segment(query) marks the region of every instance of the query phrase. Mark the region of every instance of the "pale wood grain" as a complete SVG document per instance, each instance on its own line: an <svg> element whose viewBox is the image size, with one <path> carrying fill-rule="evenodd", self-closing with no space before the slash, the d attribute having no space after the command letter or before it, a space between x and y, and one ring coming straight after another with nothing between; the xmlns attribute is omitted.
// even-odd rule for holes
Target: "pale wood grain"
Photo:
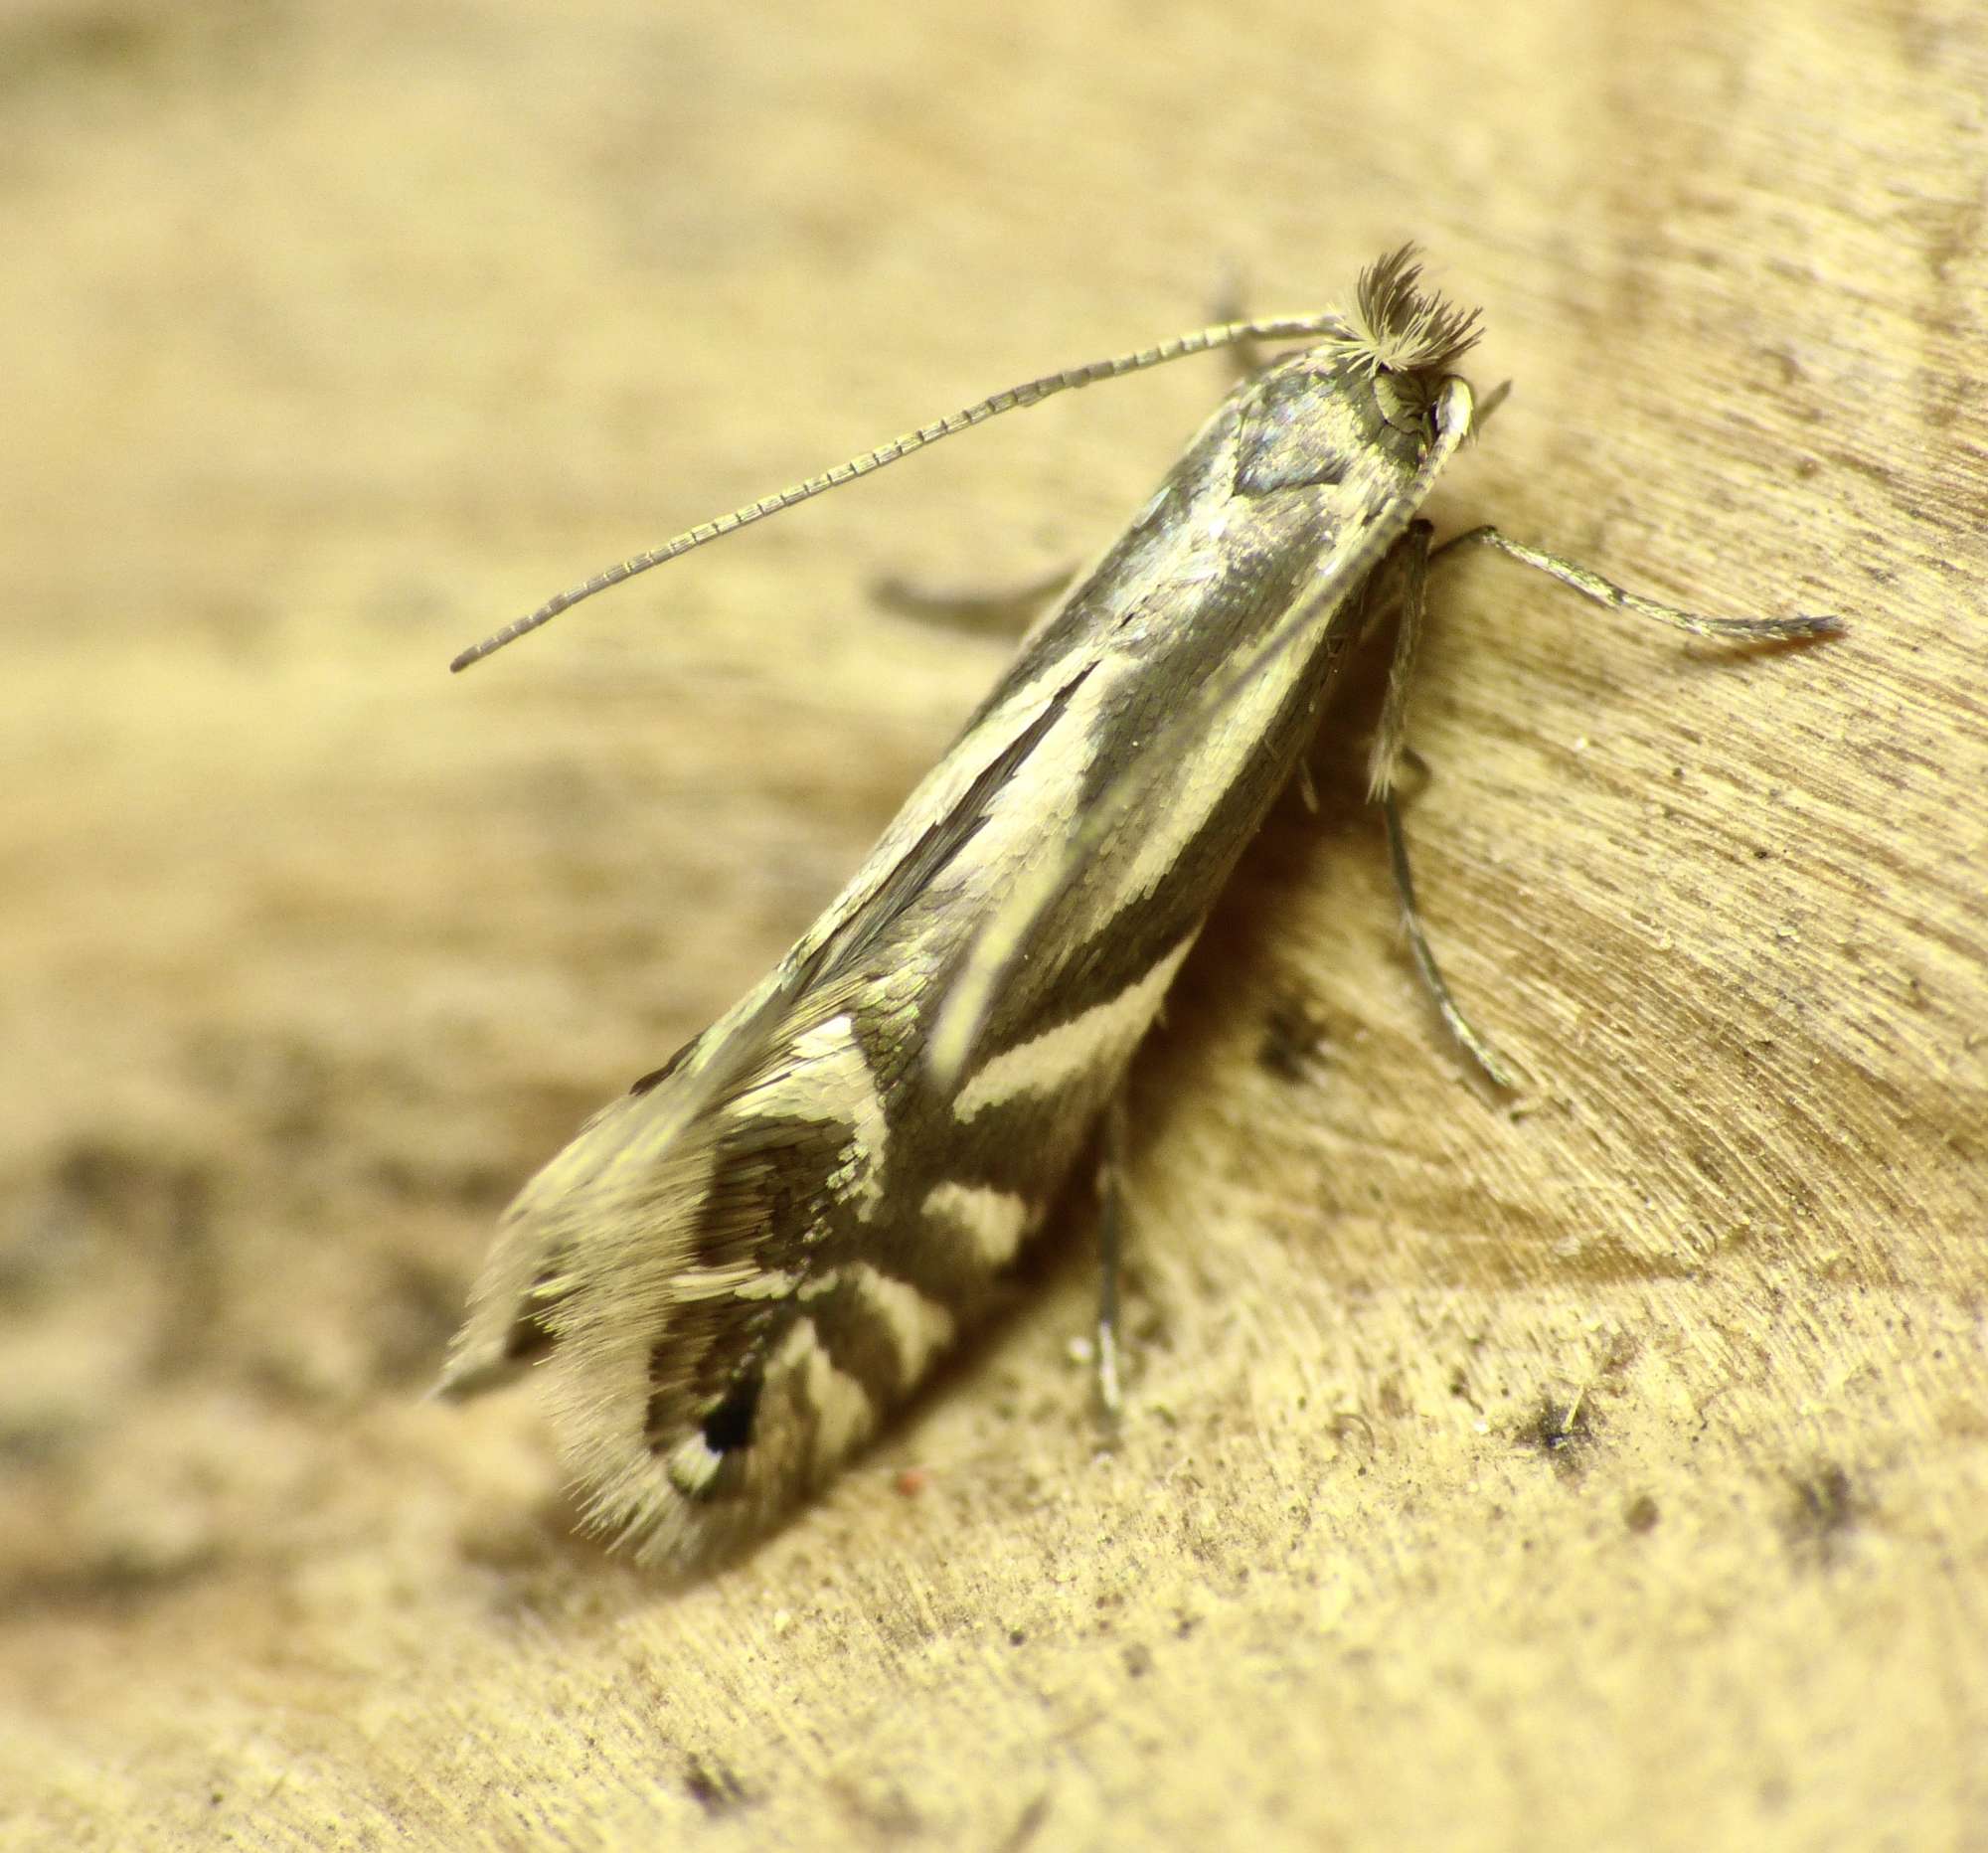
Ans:
<svg viewBox="0 0 1988 1853"><path fill-rule="evenodd" d="M0 1845L1961 1845L1988 1838L1988 1425L1982 1356L1988 740L1983 681L1986 29L1963 5L1325 10L734 8L94 9L56 0L6 16L4 592L10 631L0 997L6 1064ZM1403 958L1354 740L1320 747L1320 815L1291 800L1254 848L1140 1073L1132 1421L1099 1457L1071 1341L1088 1316L1079 1214L1065 1261L890 1442L746 1564L671 1594L576 1540L529 1397L447 1412L418 1402L502 1199L580 1115L732 1000L830 894L996 669L1001 645L910 625L868 591L885 575L1009 584L1100 544L1223 387L1219 366L1185 367L1020 417L621 592L455 684L450 651L599 564L1003 384L1201 321L1234 268L1260 308L1309 307L1406 234L1491 327L1476 375L1518 388L1439 505L1711 608L1841 609L1844 643L1741 660L1598 613L1488 558L1446 572L1412 727L1432 775L1409 815L1426 905L1456 991L1540 1081L1522 1117L1466 1086Z"/></svg>

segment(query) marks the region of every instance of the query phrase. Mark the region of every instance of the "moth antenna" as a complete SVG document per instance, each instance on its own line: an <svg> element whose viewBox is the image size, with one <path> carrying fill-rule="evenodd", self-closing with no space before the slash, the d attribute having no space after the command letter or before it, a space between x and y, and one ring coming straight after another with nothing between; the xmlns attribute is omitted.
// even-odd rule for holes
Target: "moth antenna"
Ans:
<svg viewBox="0 0 1988 1853"><path fill-rule="evenodd" d="M1006 389L815 476L686 531L659 547L631 557L551 597L538 608L456 655L448 666L456 673L546 624L562 612L599 592L732 532L877 470L930 444L1012 410L1035 405L1057 394L1242 342L1330 338L1357 343L1362 338L1344 315L1330 311L1304 316L1230 321L1211 325L1158 344L1071 368Z"/></svg>

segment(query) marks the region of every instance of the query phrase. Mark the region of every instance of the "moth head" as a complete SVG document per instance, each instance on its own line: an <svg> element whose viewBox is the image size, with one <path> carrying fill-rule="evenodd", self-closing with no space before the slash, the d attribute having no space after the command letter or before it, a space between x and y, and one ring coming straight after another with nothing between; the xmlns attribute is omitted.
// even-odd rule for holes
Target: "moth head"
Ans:
<svg viewBox="0 0 1988 1853"><path fill-rule="evenodd" d="M1382 415L1398 428L1413 429L1423 423L1455 362L1480 339L1480 311L1461 309L1421 286L1416 248L1409 243L1377 260L1361 273L1352 303L1342 313L1346 329L1332 339L1343 365L1370 380Z"/></svg>

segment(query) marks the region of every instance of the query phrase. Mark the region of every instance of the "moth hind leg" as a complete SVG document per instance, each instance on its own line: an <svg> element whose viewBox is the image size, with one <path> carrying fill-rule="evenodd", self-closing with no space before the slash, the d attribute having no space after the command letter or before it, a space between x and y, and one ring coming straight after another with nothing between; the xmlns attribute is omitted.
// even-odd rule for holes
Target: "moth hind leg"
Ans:
<svg viewBox="0 0 1988 1853"><path fill-rule="evenodd" d="M1382 807L1391 867L1402 911L1404 930L1418 974L1447 1031L1480 1072L1498 1089L1511 1093L1517 1086L1511 1068L1456 1004L1436 962L1416 903L1397 789L1401 767L1406 758L1407 704L1426 615L1426 590L1433 529L1426 520L1414 520L1389 561L1401 577L1399 628L1382 713L1369 761L1369 796Z"/></svg>
<svg viewBox="0 0 1988 1853"><path fill-rule="evenodd" d="M1520 1086L1511 1067L1494 1046L1467 1018L1455 1001L1435 959L1416 904L1398 796L1392 788L1380 796L1392 873L1402 911L1404 931L1417 972L1447 1031L1480 1072L1498 1089L1509 1094Z"/></svg>
<svg viewBox="0 0 1988 1853"><path fill-rule="evenodd" d="M1832 615L1799 614L1787 617L1714 616L1682 609L1633 592L1576 562L1515 542L1494 527L1480 525L1432 549L1430 524L1417 519L1388 563L1402 574L1400 629L1383 712L1369 764L1370 793L1383 809L1392 870L1403 910L1404 927L1418 971L1448 1031L1487 1078L1504 1091L1516 1086L1504 1061L1457 1007L1437 965L1416 906L1397 791L1400 767L1405 760L1407 698L1425 614L1428 568L1434 561L1472 546L1488 546L1605 607L1644 616L1694 634L1727 641L1760 643L1829 636L1843 631L1842 620Z"/></svg>
<svg viewBox="0 0 1988 1853"><path fill-rule="evenodd" d="M919 584L903 576L889 576L875 584L872 596L888 610L933 628L971 635L1018 639L1033 625L1045 608L1071 586L1078 569L1065 562L1021 584L938 587Z"/></svg>
<svg viewBox="0 0 1988 1853"><path fill-rule="evenodd" d="M1122 1090L1106 1107L1099 1130L1096 1184L1099 1199L1097 1233L1099 1277L1093 1360L1093 1388L1097 1417L1107 1438L1115 1433L1122 1416L1121 1333L1120 1309L1129 1130Z"/></svg>

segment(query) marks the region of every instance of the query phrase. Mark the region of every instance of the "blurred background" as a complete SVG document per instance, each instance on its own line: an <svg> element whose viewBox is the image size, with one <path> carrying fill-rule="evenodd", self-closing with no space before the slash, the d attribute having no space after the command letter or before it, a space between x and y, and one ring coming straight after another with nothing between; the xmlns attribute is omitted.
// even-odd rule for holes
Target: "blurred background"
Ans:
<svg viewBox="0 0 1988 1853"><path fill-rule="evenodd" d="M1984 1107L1982 611L1988 29L1968 4L1535 7L873 6L0 0L0 1844L662 1843L1046 1845L1214 1843L1959 1844L1982 1824ZM1091 1293L1080 1242L909 1431L738 1572L674 1597L579 1542L530 1397L448 1412L420 1403L503 1202L583 1115L727 1006L833 893L1000 667L1009 644L909 619L876 589L1019 587L1101 546L1230 383L1213 361L1059 400L662 571L455 681L450 654L591 570L1013 382L1198 325L1238 295L1254 312L1315 309L1405 237L1489 328L1472 375L1517 388L1435 506L1446 527L1486 520L1705 608L1846 611L1843 646L1735 661L1566 601L1485 560L1445 583L1414 734L1434 771L1412 814L1426 903L1455 988L1544 1083L1519 1119L1464 1087L1404 962L1352 739L1321 747L1319 816L1284 807L1187 975L1171 1031L1141 1072L1140 1385L1125 1446L1097 1458L1072 1346Z"/></svg>

